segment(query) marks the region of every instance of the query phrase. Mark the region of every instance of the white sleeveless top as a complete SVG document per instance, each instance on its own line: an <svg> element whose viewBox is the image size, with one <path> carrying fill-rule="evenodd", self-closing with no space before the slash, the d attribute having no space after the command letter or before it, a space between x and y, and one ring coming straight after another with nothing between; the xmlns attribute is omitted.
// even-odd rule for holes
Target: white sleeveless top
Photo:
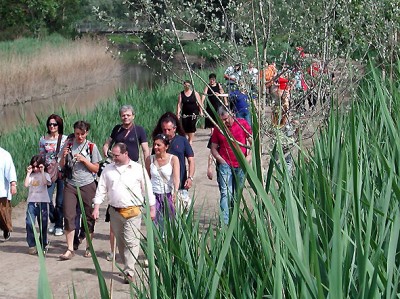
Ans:
<svg viewBox="0 0 400 299"><path fill-rule="evenodd" d="M155 159L155 155L151 155L150 173L153 193L160 194L171 193L173 189L173 179L172 172L173 170L171 162L173 155L170 155L170 158L167 164L158 168L154 163Z"/></svg>

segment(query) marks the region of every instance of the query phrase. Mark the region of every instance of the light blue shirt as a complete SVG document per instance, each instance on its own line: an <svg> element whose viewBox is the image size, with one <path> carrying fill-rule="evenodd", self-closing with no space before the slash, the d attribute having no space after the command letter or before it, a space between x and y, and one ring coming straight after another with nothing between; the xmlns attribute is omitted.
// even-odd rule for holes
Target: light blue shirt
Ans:
<svg viewBox="0 0 400 299"><path fill-rule="evenodd" d="M11 156L9 152L0 147L0 198L5 198L5 197L9 200L11 200L10 184L11 182L15 182L17 181L17 177L15 167Z"/></svg>

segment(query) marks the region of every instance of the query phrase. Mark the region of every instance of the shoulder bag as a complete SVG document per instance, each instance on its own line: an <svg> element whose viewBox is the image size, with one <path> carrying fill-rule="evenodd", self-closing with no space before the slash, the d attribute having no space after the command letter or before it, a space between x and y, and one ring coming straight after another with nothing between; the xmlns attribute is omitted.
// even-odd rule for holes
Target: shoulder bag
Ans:
<svg viewBox="0 0 400 299"><path fill-rule="evenodd" d="M57 144L55 155L55 156L51 161L51 162L47 164L47 171L50 176L52 184L53 183L59 178L59 170L58 155L62 138L62 134L59 134Z"/></svg>

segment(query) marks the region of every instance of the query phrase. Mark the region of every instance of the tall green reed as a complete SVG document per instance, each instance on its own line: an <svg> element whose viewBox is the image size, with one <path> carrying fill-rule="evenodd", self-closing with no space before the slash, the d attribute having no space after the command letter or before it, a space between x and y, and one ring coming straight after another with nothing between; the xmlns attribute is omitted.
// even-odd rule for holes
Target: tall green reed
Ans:
<svg viewBox="0 0 400 299"><path fill-rule="evenodd" d="M399 125L396 121L400 105L400 92L383 79L371 67L371 76L365 79L362 88L353 103L351 112L333 111L326 129L322 130L310 151L303 150L297 155L295 171L291 175L286 168L279 139L275 148L280 158L276 161L272 158L266 180L260 181L259 160L251 166L246 163L242 154L237 152L239 162L248 174L248 185L243 192L251 196L238 198L228 227L213 225L211 219L207 230L194 218L177 217L176 222L168 224L165 239L154 239L154 251L144 246L145 253L156 256L155 262L159 273L157 277L149 277L143 284L157 287L157 298L388 298L398 297L400 267L398 255L400 222L399 199L399 172L400 142L398 137ZM156 298L145 291L137 293L139 297Z"/></svg>

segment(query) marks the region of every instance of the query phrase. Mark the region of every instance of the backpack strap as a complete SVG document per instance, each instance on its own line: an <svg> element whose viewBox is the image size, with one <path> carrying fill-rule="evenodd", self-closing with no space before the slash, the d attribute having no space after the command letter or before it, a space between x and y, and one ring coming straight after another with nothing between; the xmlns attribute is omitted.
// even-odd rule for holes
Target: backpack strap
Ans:
<svg viewBox="0 0 400 299"><path fill-rule="evenodd" d="M121 130L122 129L122 125L117 125L119 126L117 131L116 133L111 135L110 138L111 136L111 141L109 145L109 149L111 149L113 146L115 142L115 136L118 135L118 134ZM129 132L128 133L129 135Z"/></svg>
<svg viewBox="0 0 400 299"><path fill-rule="evenodd" d="M92 159L93 150L94 146L94 143L90 142L88 142L88 148L91 161Z"/></svg>
<svg viewBox="0 0 400 299"><path fill-rule="evenodd" d="M56 156L57 156L60 150L61 141L62 139L62 134L59 134L56 148Z"/></svg>

